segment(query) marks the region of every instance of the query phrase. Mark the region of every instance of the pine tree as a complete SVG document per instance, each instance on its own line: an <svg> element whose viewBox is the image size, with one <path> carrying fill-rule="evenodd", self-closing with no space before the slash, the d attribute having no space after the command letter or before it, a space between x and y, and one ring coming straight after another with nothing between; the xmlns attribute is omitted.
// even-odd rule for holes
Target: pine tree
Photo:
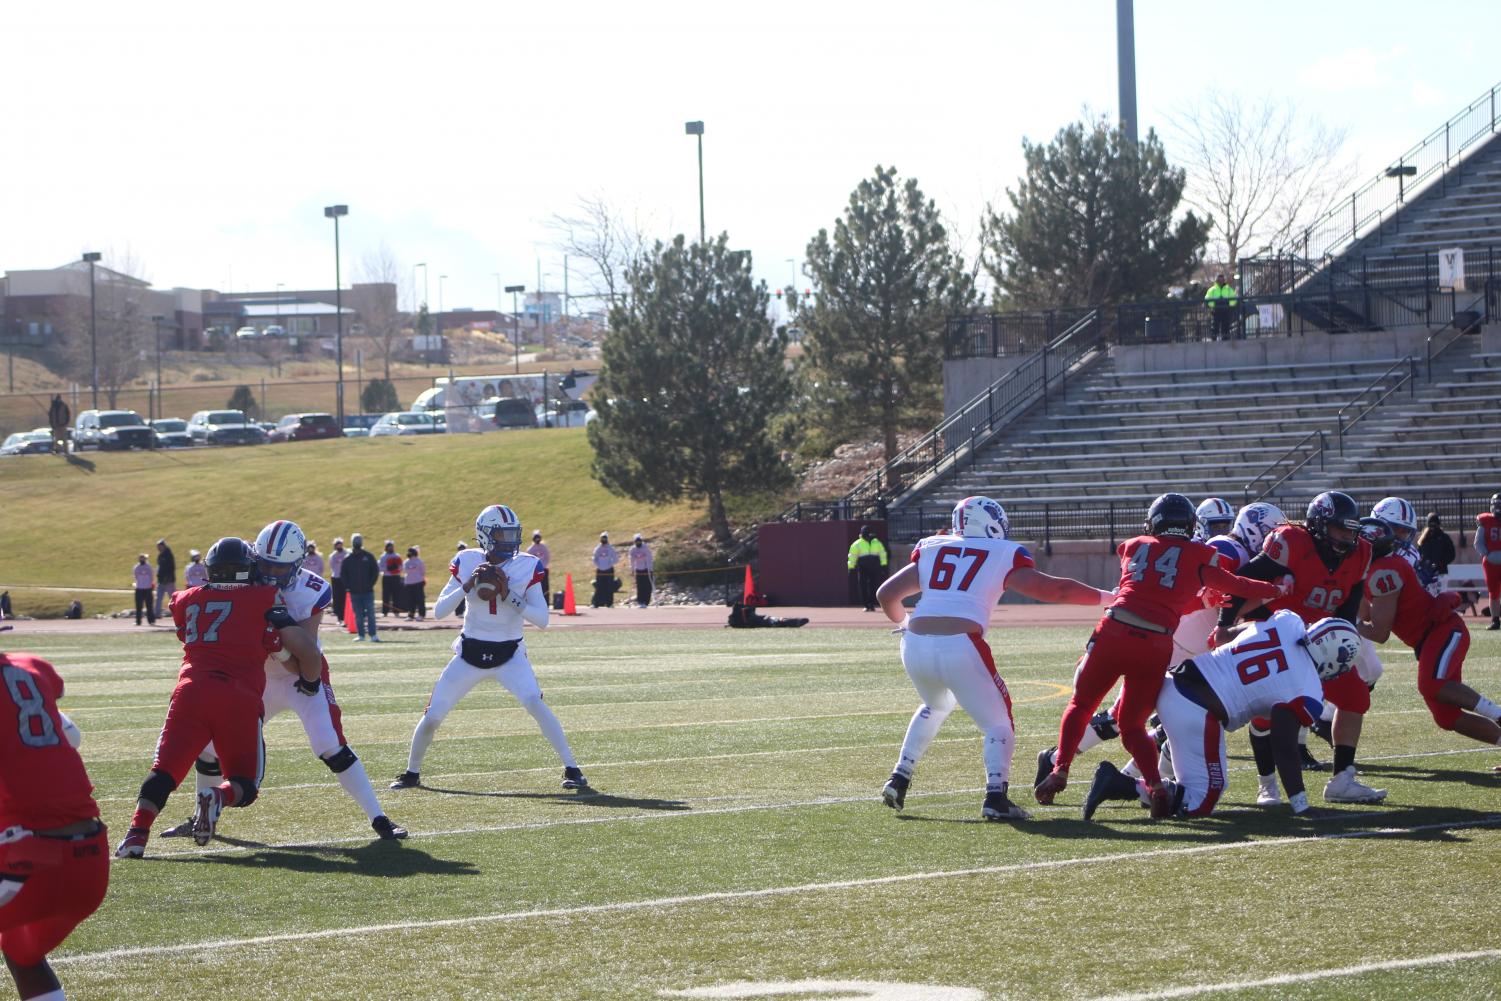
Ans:
<svg viewBox="0 0 1501 1001"><path fill-rule="evenodd" d="M594 451L593 474L609 491L638 501L660 503L688 497L705 502L715 538L723 546L733 541L725 508L725 494L781 488L791 480L768 436L768 424L787 404L791 387L784 362L786 339L768 322L766 286L752 280L750 254L728 249L726 236L706 244L686 244L682 236L641 256L625 271L629 295L610 309L610 336L603 341L601 374L591 392L598 418L586 430Z"/></svg>
<svg viewBox="0 0 1501 1001"><path fill-rule="evenodd" d="M1116 128L1101 120L1069 124L1046 146L1022 140L1027 170L1015 191L1007 190L1012 213L987 212L984 261L1001 297L1017 308L1049 308L1068 305L1094 305L1163 296L1171 284L1188 278L1200 260L1208 235L1208 224L1190 212L1175 220L1185 187L1185 172L1170 165L1156 133L1151 131L1135 146Z"/></svg>
<svg viewBox="0 0 1501 1001"><path fill-rule="evenodd" d="M240 385L233 392L227 403L227 409L243 411L249 419L253 420L257 418L259 413L259 406L250 387L246 385Z"/></svg>
<svg viewBox="0 0 1501 1001"><path fill-rule="evenodd" d="M816 294L798 313L811 378L818 383L817 420L840 432L879 428L888 461L896 455L898 428L915 419L932 419L941 409L942 334L945 318L973 304L973 283L954 250L934 203L923 195L915 179L899 181L896 169L877 166L873 177L860 182L832 233L821 229L807 247L806 271L816 282Z"/></svg>
<svg viewBox="0 0 1501 1001"><path fill-rule="evenodd" d="M360 401L362 411L366 413L385 413L401 409L395 386L388 379L372 379L361 392Z"/></svg>

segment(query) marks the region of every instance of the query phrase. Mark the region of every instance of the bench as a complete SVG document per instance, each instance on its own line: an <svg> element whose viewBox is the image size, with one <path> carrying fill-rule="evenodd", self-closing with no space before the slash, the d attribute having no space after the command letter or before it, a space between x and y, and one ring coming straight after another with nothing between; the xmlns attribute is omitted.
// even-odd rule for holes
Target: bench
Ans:
<svg viewBox="0 0 1501 1001"><path fill-rule="evenodd" d="M1481 564L1451 564L1445 579L1445 588L1452 590L1476 590L1483 591L1487 588Z"/></svg>

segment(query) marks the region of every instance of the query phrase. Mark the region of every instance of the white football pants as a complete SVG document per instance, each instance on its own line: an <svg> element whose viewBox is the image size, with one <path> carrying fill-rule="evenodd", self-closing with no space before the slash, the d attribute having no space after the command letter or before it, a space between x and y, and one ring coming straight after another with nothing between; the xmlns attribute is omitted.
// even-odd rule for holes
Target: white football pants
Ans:
<svg viewBox="0 0 1501 1001"><path fill-rule="evenodd" d="M1004 682L996 672L988 645L978 634L926 635L905 632L900 647L904 667L922 702L910 721L895 772L909 777L957 702L985 736L983 748L987 790L998 790L1008 781L1015 741L1010 697Z"/></svg>

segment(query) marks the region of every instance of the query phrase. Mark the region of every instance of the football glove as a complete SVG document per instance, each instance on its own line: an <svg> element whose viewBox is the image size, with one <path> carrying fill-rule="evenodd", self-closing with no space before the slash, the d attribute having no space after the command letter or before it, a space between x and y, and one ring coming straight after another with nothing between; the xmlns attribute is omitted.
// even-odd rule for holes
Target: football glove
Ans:
<svg viewBox="0 0 1501 1001"><path fill-rule="evenodd" d="M294 688L300 693L307 696L314 696L321 690L321 680L316 678L311 680L299 677L294 684Z"/></svg>

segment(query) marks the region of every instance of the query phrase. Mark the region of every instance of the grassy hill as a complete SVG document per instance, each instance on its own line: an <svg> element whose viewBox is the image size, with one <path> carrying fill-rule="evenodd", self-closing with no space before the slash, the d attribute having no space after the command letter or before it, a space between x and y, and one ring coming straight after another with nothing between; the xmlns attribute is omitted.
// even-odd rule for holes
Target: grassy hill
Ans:
<svg viewBox="0 0 1501 1001"><path fill-rule="evenodd" d="M155 564L155 540L165 537L179 559L179 581L191 547L204 551L220 536L238 534L251 539L266 522L283 517L297 521L326 555L334 537L360 532L376 552L385 538L420 547L432 580L439 579L458 539L473 544L473 518L486 504L507 503L521 515L527 536L539 527L552 550L555 587L572 571L576 586L591 572L588 557L600 531L609 531L618 546L638 530L651 537L682 531L699 518L691 505L652 507L611 496L588 475L591 453L582 428L520 433L341 440L239 448L195 448L167 452L87 453L68 462L50 455L0 459L4 506L0 586L10 591L17 614L56 614L75 594L30 590L25 585L129 589L135 556L145 552ZM87 614L126 607L130 596L80 593Z"/></svg>

